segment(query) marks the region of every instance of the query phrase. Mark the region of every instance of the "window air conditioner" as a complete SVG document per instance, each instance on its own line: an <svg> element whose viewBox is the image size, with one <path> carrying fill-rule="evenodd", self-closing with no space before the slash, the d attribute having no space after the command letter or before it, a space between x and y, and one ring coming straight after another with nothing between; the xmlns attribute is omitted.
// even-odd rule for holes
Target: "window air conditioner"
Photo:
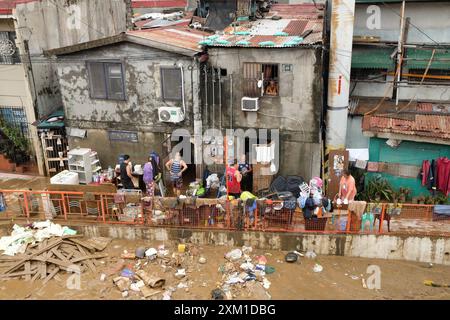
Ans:
<svg viewBox="0 0 450 320"><path fill-rule="evenodd" d="M259 98L257 98L243 97L241 101L241 107L242 111L254 111L254 112L259 110Z"/></svg>
<svg viewBox="0 0 450 320"><path fill-rule="evenodd" d="M177 107L159 107L158 110L159 121L161 122L165 122L178 123L184 120L184 115L181 108Z"/></svg>

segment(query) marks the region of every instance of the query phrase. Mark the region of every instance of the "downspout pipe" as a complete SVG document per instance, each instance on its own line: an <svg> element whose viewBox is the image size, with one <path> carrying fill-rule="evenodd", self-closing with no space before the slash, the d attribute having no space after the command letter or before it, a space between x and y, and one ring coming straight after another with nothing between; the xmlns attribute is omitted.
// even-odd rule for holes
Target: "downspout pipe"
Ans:
<svg viewBox="0 0 450 320"><path fill-rule="evenodd" d="M351 62L352 51L355 5L355 0L332 0L331 25L329 65L328 93L326 131L326 153L332 150L345 149L346 145L347 121L349 101Z"/></svg>

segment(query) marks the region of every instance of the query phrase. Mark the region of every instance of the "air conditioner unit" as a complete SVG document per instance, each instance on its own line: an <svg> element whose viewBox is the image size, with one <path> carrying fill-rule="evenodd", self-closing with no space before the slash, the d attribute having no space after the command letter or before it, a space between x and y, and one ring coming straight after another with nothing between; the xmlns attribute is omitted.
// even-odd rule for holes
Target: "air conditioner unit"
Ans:
<svg viewBox="0 0 450 320"><path fill-rule="evenodd" d="M243 97L241 101L241 107L242 111L254 111L254 112L259 110L259 98L257 98Z"/></svg>
<svg viewBox="0 0 450 320"><path fill-rule="evenodd" d="M181 108L177 107L159 107L158 110L159 121L161 122L165 122L178 123L184 120L184 115Z"/></svg>

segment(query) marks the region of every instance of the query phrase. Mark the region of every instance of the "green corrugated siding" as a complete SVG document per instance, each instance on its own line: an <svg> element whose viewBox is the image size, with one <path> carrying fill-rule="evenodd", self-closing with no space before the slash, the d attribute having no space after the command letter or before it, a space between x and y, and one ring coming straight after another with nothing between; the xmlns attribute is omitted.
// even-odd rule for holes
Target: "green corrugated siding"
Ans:
<svg viewBox="0 0 450 320"><path fill-rule="evenodd" d="M371 48L369 49L354 49L352 53L352 68L357 68L380 69L386 69L393 70L395 65L393 60L390 57L394 49L384 48Z"/></svg>
<svg viewBox="0 0 450 320"><path fill-rule="evenodd" d="M369 147L369 161L378 162L401 163L401 164L421 166L423 160L430 160L430 161L439 157L450 157L450 146L426 143L422 143L409 141L403 141L398 148L391 148L385 143L387 139L370 138ZM415 197L421 195L427 195L431 193L426 188L421 185L421 181L417 178L406 178L392 175L385 173L368 173L368 179L377 174L380 174L388 180L397 191L401 187L406 187L411 189L411 196Z"/></svg>
<svg viewBox="0 0 450 320"><path fill-rule="evenodd" d="M406 60L406 66L411 69L426 69L427 66L432 55L432 50L408 49L407 52L407 59L420 59L418 60ZM450 70L450 50L445 51L436 51L429 69L441 69ZM448 59L445 61L439 61L439 59Z"/></svg>

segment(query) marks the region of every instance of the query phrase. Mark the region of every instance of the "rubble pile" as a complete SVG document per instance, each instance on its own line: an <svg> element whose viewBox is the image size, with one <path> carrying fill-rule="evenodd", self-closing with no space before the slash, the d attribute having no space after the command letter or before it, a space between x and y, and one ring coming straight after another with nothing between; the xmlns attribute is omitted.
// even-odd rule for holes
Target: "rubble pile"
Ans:
<svg viewBox="0 0 450 320"><path fill-rule="evenodd" d="M180 244L177 251L172 253L163 245L158 246L158 248L146 248L140 247L136 249L134 254L125 249L115 267L108 272L107 276L116 275L112 280L114 284L121 293L123 298L131 295L154 299L170 300L174 291L180 290L189 291L194 282L190 280L189 273L195 272L195 267L206 263L206 258L199 255L199 249L192 245ZM173 285L167 286L168 282Z"/></svg>
<svg viewBox="0 0 450 320"><path fill-rule="evenodd" d="M272 298L267 290L271 287L271 283L266 276L267 275L275 272L275 268L267 265L267 258L263 255L251 255L253 248L244 246L242 249L235 249L228 252L225 256L227 262L219 266L218 270L222 275L222 281L218 283L217 288L212 291L211 295L212 299L219 300L225 299L230 300L237 298L247 298L251 297L261 300L267 300Z"/></svg>
<svg viewBox="0 0 450 320"><path fill-rule="evenodd" d="M97 271L97 267L102 264L97 260L108 257L107 253L101 253L108 245L111 239L98 237L96 238L84 239L82 235L77 235L75 230L47 221L45 222L36 222L25 227L15 225L10 236L0 238L0 250L3 250L3 254L0 258L0 279L7 280L15 278L31 281L41 279L46 283L53 278L57 276L60 271L63 271L80 274L86 270Z"/></svg>

